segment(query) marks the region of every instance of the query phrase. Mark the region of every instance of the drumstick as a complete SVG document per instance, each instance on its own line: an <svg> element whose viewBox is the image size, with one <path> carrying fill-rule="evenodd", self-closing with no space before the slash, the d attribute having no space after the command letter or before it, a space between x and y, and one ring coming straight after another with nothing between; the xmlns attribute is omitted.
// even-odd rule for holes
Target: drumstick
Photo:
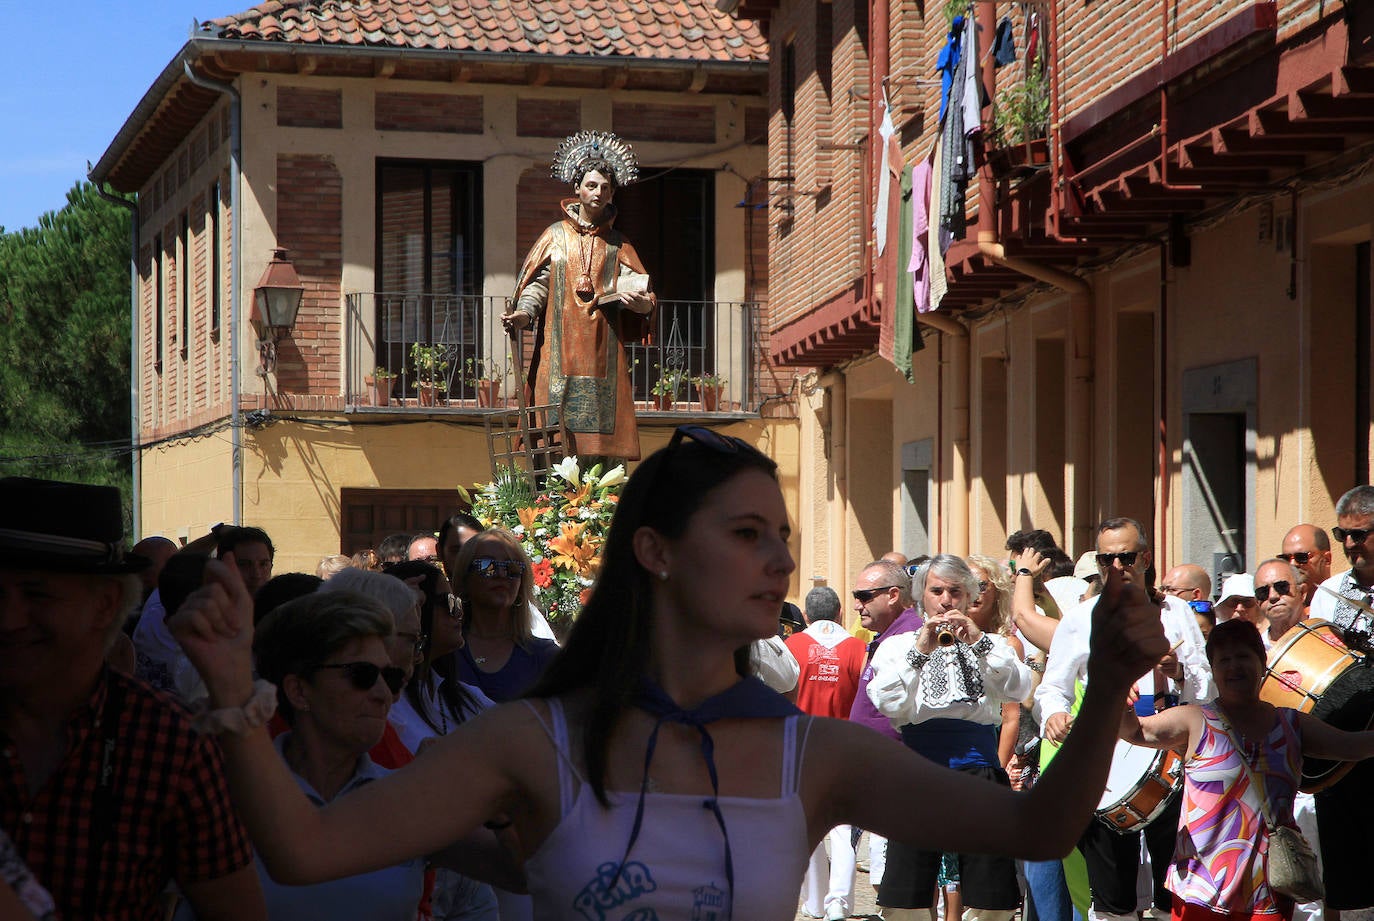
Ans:
<svg viewBox="0 0 1374 921"><path fill-rule="evenodd" d="M1369 614L1374 615L1374 607L1359 599L1345 596L1323 584L1317 587L1333 595L1339 599Z"/></svg>

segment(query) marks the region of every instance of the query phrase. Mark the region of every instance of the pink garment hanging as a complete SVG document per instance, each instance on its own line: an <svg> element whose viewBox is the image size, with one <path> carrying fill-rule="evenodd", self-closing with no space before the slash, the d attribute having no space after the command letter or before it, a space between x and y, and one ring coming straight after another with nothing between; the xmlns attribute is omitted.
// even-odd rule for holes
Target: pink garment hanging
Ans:
<svg viewBox="0 0 1374 921"><path fill-rule="evenodd" d="M917 313L925 313L933 309L931 303L930 261L928 255L930 223L929 216L933 170L933 161L929 158L922 161L913 168L911 205L912 211L912 247L906 271L912 276L914 301Z"/></svg>

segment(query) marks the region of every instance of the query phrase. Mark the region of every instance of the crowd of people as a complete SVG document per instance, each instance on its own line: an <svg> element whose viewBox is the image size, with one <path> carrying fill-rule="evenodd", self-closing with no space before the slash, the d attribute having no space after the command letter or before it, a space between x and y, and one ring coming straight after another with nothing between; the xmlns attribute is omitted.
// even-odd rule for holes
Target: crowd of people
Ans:
<svg viewBox="0 0 1374 921"><path fill-rule="evenodd" d="M1289 655L1311 633L1359 663L1374 630L1374 487L1356 487L1339 500L1333 533L1351 567L1334 576L1327 532L1300 523L1252 574L1229 574L1215 592L1205 568L1177 563L1157 582L1147 528L1129 517L1102 521L1094 549L1075 562L1044 530L1017 531L1001 557L885 554L856 573L850 630L835 589L819 584L792 606L789 526L773 462L742 441L686 425L630 477L613 521L595 590L560 648L534 602L530 563L515 536L458 512L436 533L398 535L352 557L324 556L316 573L273 574L274 543L261 528L224 526L184 547L153 537L125 552L116 490L8 477L0 488L0 917L108 918L781 919L851 917L864 830L868 874L884 919L946 918L1123 921L1154 911L1193 921L1216 915L1361 919L1374 909L1374 878L1360 870L1367 762L1306 795L1311 764L1358 762L1374 754L1369 722L1275 706L1261 698L1269 657ZM1297 904L1266 881L1267 841L1273 824L1300 828L1321 853L1325 901ZM1109 807L1124 749L1177 753L1146 762L1170 789L1155 802ZM1358 703L1371 693L1364 666L1349 669L1339 696Z"/></svg>

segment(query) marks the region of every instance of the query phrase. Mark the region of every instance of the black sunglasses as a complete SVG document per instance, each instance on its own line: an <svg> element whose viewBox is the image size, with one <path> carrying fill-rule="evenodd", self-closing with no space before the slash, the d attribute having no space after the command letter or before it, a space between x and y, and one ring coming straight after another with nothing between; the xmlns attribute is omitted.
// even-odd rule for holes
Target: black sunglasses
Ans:
<svg viewBox="0 0 1374 921"><path fill-rule="evenodd" d="M1126 551L1117 553L1096 553L1096 559L1097 565L1101 568L1110 568L1114 562L1119 560L1123 566L1128 568L1134 566L1141 551Z"/></svg>
<svg viewBox="0 0 1374 921"><path fill-rule="evenodd" d="M1343 544L1348 540L1358 544L1363 543L1370 534L1374 533L1374 529L1347 529L1339 527L1333 527L1331 530L1333 537L1339 542Z"/></svg>
<svg viewBox="0 0 1374 921"><path fill-rule="evenodd" d="M1276 596L1286 596L1290 595L1292 586L1290 582L1286 580L1279 580L1268 585L1256 586L1254 593L1256 600L1262 603L1268 601L1271 593L1271 587Z"/></svg>
<svg viewBox="0 0 1374 921"><path fill-rule="evenodd" d="M886 586L864 589L853 590L851 593L854 599L861 603L866 604L878 595L898 587L891 585Z"/></svg>
<svg viewBox="0 0 1374 921"><path fill-rule="evenodd" d="M1276 555L1276 558L1300 565L1306 565L1309 561L1312 554L1304 551L1304 552L1281 553Z"/></svg>
<svg viewBox="0 0 1374 921"><path fill-rule="evenodd" d="M521 578L525 568L525 563L520 560L499 560L487 557L473 558L468 567L469 571L490 579L500 577L515 579Z"/></svg>
<svg viewBox="0 0 1374 921"><path fill-rule="evenodd" d="M356 690L365 691L372 689L380 676L392 694L399 692L405 679L404 669L393 666L382 667L370 662L359 661L345 663L320 665L319 670L332 669L341 670Z"/></svg>

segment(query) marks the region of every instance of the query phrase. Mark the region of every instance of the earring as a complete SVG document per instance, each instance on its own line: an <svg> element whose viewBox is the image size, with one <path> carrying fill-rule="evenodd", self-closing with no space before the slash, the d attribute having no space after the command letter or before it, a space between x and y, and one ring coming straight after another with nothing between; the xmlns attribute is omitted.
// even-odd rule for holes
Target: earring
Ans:
<svg viewBox="0 0 1374 921"><path fill-rule="evenodd" d="M667 570L662 570L657 574L660 581L666 582L669 578L669 574Z"/></svg>

